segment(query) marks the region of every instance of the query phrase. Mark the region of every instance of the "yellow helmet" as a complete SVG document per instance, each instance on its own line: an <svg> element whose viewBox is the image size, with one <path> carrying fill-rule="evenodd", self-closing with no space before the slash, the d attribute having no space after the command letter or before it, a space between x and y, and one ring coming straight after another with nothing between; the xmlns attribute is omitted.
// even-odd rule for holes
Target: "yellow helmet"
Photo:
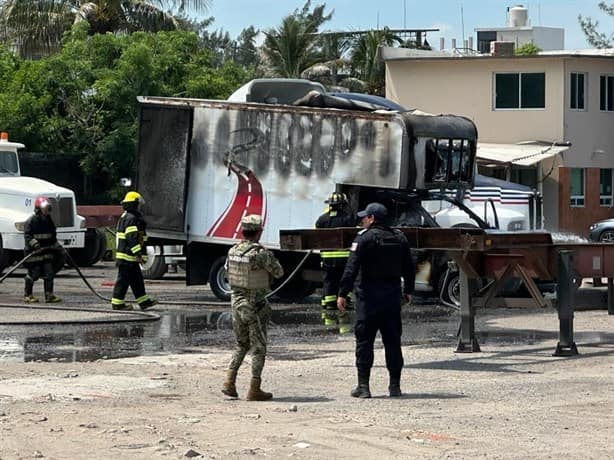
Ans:
<svg viewBox="0 0 614 460"><path fill-rule="evenodd" d="M124 198L121 203L123 204L130 203L139 203L143 204L144 200L141 194L135 191L130 191L128 192L127 192Z"/></svg>

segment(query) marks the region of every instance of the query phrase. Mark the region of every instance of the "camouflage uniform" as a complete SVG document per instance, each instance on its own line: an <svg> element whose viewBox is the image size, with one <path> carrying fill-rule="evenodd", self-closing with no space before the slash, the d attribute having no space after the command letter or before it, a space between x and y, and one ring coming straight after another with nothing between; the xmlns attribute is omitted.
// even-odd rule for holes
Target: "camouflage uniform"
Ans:
<svg viewBox="0 0 614 460"><path fill-rule="evenodd" d="M259 379L262 372L265 360L267 341L267 326L271 313L271 309L265 296L270 292L270 287L251 289L233 286L231 278L231 302L233 325L237 341L237 345L228 368L235 376L247 352L252 348L252 377ZM249 264L254 269L264 269L272 278L280 278L283 274L283 268L272 252L255 242L244 240L230 248L228 264L232 264L232 256L249 256ZM261 229L259 216L248 216L242 219L242 229Z"/></svg>

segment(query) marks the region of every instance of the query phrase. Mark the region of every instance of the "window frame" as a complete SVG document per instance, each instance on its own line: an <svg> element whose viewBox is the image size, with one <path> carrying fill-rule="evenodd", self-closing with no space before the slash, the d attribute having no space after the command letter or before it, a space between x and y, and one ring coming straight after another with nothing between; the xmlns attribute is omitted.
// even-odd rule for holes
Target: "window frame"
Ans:
<svg viewBox="0 0 614 460"><path fill-rule="evenodd" d="M614 112L614 95L610 96L608 92L608 83L611 78L613 93L614 91L614 74L601 74L599 80L599 111L605 113ZM605 85L602 84L605 78ZM605 94L603 93L605 88ZM609 102L607 99L611 99ZM611 105L607 103L611 102Z"/></svg>
<svg viewBox="0 0 614 460"><path fill-rule="evenodd" d="M574 208L581 207L585 207L586 182L586 168L570 168L569 194L570 194L569 202L569 206ZM582 179L581 183L582 193L581 195L572 195L572 175L574 170L578 170L582 172Z"/></svg>
<svg viewBox="0 0 614 460"><path fill-rule="evenodd" d="M613 181L614 175L614 168L600 168L600 207L612 207L614 191L613 189L614 179ZM605 195L601 195L602 181L601 183L602 178L601 173L603 171L610 171L609 177L610 181L609 185L610 189L610 193Z"/></svg>
<svg viewBox="0 0 614 460"><path fill-rule="evenodd" d="M547 103L546 84L546 71L534 72L504 71L500 72L496 71L492 75L492 84L493 88L492 95L492 103L493 111L541 111L546 110ZM497 107L497 75L518 75L518 107ZM527 74L543 75L543 107L522 107L522 94L523 81L522 76Z"/></svg>
<svg viewBox="0 0 614 460"><path fill-rule="evenodd" d="M586 72L572 71L574 72L570 72L569 85L569 109L573 111L584 112L588 110L587 106L588 80L588 73ZM582 75L583 81L582 87L583 103L583 107L573 107L573 87L572 78L575 74L576 78L576 105L578 101L579 90L580 88L577 83L577 76Z"/></svg>

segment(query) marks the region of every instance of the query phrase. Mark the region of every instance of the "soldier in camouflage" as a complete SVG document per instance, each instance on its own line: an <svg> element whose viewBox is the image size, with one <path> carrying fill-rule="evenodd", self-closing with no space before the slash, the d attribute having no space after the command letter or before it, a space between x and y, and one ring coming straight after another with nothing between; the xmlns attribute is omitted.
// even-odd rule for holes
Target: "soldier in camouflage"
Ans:
<svg viewBox="0 0 614 460"><path fill-rule="evenodd" d="M257 401L271 400L273 394L260 390L261 376L265 361L267 342L267 325L272 311L265 296L270 292L271 278L280 278L283 274L283 269L273 253L258 243L262 233L262 218L258 215L248 215L241 219L241 228L244 239L229 250L227 262L228 279L232 289L231 300L232 315L237 344L227 371L227 377L221 392L232 397L238 397L235 383L238 371L248 351L252 349L252 377L247 399Z"/></svg>

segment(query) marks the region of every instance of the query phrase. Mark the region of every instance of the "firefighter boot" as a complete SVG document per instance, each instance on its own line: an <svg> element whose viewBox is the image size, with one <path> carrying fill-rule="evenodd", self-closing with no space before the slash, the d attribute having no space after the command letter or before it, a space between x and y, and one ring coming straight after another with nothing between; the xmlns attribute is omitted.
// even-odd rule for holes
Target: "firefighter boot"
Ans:
<svg viewBox="0 0 614 460"><path fill-rule="evenodd" d="M23 301L26 303L35 303L39 302L39 299L33 295L33 290L34 282L29 276L25 276L25 286L24 297Z"/></svg>
<svg viewBox="0 0 614 460"><path fill-rule="evenodd" d="M369 385L369 372L362 372L358 371L358 385L351 392L351 396L357 398L371 398L371 395Z"/></svg>
<svg viewBox="0 0 614 460"><path fill-rule="evenodd" d="M51 292L46 292L45 295L45 302L48 303L57 303L61 302L61 298L57 296Z"/></svg>
<svg viewBox="0 0 614 460"><path fill-rule="evenodd" d="M39 299L32 294L27 294L29 295L25 295L23 301L26 303L38 303L39 301Z"/></svg>
<svg viewBox="0 0 614 460"><path fill-rule="evenodd" d="M390 377L388 390L389 388L389 393L390 397L399 397L403 394L402 393L400 386L400 376L393 376L391 375Z"/></svg>
<svg viewBox="0 0 614 460"><path fill-rule="evenodd" d="M158 304L158 299L148 298L140 303L139 304L139 308L140 306L141 310L145 310L154 306Z"/></svg>
<svg viewBox="0 0 614 460"><path fill-rule="evenodd" d="M238 394L236 388L236 384L237 370L228 369L226 379L223 384L222 393L226 395L231 397L238 398Z"/></svg>
<svg viewBox="0 0 614 460"><path fill-rule="evenodd" d="M272 393L262 391L260 387L261 383L261 379L259 378L252 377L249 390L247 396L247 400L254 401L266 401L272 399L273 396Z"/></svg>

